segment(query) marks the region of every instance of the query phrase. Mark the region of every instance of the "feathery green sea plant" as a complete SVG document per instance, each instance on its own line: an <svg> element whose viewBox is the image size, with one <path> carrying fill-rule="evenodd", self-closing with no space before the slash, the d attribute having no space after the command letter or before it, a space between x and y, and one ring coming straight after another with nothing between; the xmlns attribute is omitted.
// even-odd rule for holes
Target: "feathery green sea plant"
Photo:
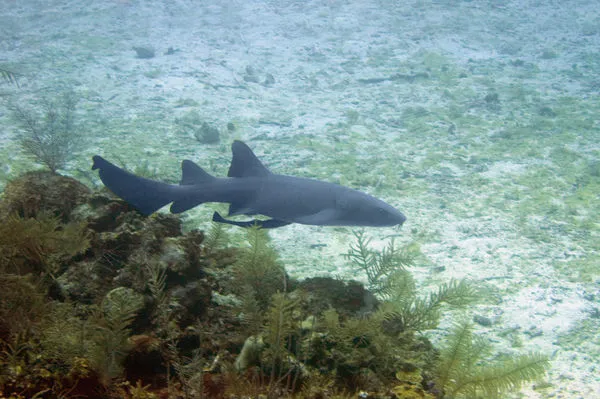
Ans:
<svg viewBox="0 0 600 399"><path fill-rule="evenodd" d="M406 295L407 292L397 289L391 297L381 305L377 312L382 319L395 324L397 329L404 331L410 330L415 331L422 331L436 328L442 315L442 307L445 305L452 308L463 308L470 304L474 303L479 299L479 295L472 285L465 280L456 280L452 279L450 282L441 284L436 291L424 297L419 297L413 292Z"/></svg>
<svg viewBox="0 0 600 399"><path fill-rule="evenodd" d="M126 287L118 287L109 292L105 297L94 317L94 326L95 330L94 339L96 345L95 350L90 359L95 369L99 371L106 381L119 376L122 370L122 362L130 348L128 340L131 332L129 327L139 311L143 306L143 300L141 295Z"/></svg>
<svg viewBox="0 0 600 399"><path fill-rule="evenodd" d="M426 296L417 296L415 281L407 269L413 262L419 251L413 244L401 249L397 249L392 239L382 251L373 250L370 246L370 239L366 237L362 231L354 232L356 243L351 245L347 255L352 263L367 274L369 289L380 296L383 300L380 305L375 316L379 320L387 322L390 328L392 323L396 331L420 331L436 328L442 315L441 311L444 304L455 308L463 308L467 305L476 302L479 298L478 292L466 280L452 280L439 286L437 291L433 292Z"/></svg>
<svg viewBox="0 0 600 399"><path fill-rule="evenodd" d="M356 239L356 244L351 244L346 256L352 263L356 267L366 273L368 281L368 289L375 294L384 297L390 295L393 290L392 283L394 274L403 272L414 263L414 259L418 254L418 247L413 244L400 249L396 247L393 239L389 241L388 245L380 251L376 251L370 247L371 239L365 236L364 231L361 230L357 231L352 231Z"/></svg>
<svg viewBox="0 0 600 399"><path fill-rule="evenodd" d="M95 307L66 302L54 302L48 306L49 310L43 320L39 338L44 355L64 367L70 368L75 367L79 359L91 359L98 349L97 343L94 339L96 332L94 323L90 317Z"/></svg>
<svg viewBox="0 0 600 399"><path fill-rule="evenodd" d="M270 240L266 231L258 227L254 227L246 229L246 238L249 246L241 251L234 266L234 270L233 289L239 294L249 295L251 291L260 308L264 310L268 308L272 295L285 290L285 282L286 278L285 271L282 265L279 261L277 252L270 244Z"/></svg>
<svg viewBox="0 0 600 399"><path fill-rule="evenodd" d="M117 385L116 394L123 399L157 399L158 397L155 393L151 392L151 384L142 385L142 381L138 380L135 385L128 381L123 382Z"/></svg>
<svg viewBox="0 0 600 399"><path fill-rule="evenodd" d="M286 293L279 292L273 295L271 305L266 315L266 320L264 332L264 341L267 347L262 356L264 362L268 362L268 366L270 373L268 386L271 393L283 380L296 381L299 370L295 370L295 363L290 361L293 350L290 346L299 332L300 323L294 316L294 312L299 303L299 298L292 298ZM286 386L286 391L290 390L293 391L295 387L288 383Z"/></svg>
<svg viewBox="0 0 600 399"><path fill-rule="evenodd" d="M308 362L315 367L329 370L337 376L337 380L347 386L354 387L361 387L360 375L366 376L370 373L375 373L380 380L390 379L397 371L399 367L423 367L427 351L418 345L413 333L403 334L393 334L389 332L384 324L377 314L355 317L343 317L334 309L329 309L322 314L315 327L316 333L310 337ZM368 377L365 377L364 383L368 383Z"/></svg>
<svg viewBox="0 0 600 399"><path fill-rule="evenodd" d="M77 357L71 360L69 364L62 363L51 357L50 353L36 341L38 337L19 335L9 342L0 341L0 390L2 398L41 398L45 397L60 398L66 398L71 391L77 386L80 380L90 376L90 369L85 359Z"/></svg>
<svg viewBox="0 0 600 399"><path fill-rule="evenodd" d="M166 291L166 287L167 271L160 263L147 260L145 264L145 273L147 277L147 287L151 294L154 304L152 316L155 327L156 335L160 343L159 346L167 371L167 388L170 393L171 390L171 368L177 368L175 364L179 365L178 360L179 356L176 343L180 330L175 321L171 308L170 299Z"/></svg>
<svg viewBox="0 0 600 399"><path fill-rule="evenodd" d="M206 365L206 359L203 357L202 350L199 348L193 351L192 356L182 356L177 352L177 348L173 348L177 355L172 363L172 365L176 373L182 389L186 397L201 397L204 391L204 382L203 377Z"/></svg>
<svg viewBox="0 0 600 399"><path fill-rule="evenodd" d="M46 100L42 102L43 113L41 115L37 112L30 108L25 108L19 105L12 105L12 116L21 127L17 137L24 153L30 156L36 161L46 166L53 172L63 168L68 160L72 157L81 141L75 122L75 110L77 99L73 93L67 92L54 101Z"/></svg>
<svg viewBox="0 0 600 399"><path fill-rule="evenodd" d="M169 296L166 290L167 270L158 262L146 261L145 266L145 273L147 277L147 286L154 302L153 321L156 326L154 330L159 342L158 346L167 371L167 388L170 393L173 388L171 370L175 371L178 382L182 390L186 393L187 397L195 397L203 391L203 382L202 378L205 361L199 348L194 350L191 357L181 355L178 346L178 342L182 332L177 322L177 318L172 311L175 304L174 299ZM188 337L193 331L201 337L202 326L190 326L185 330Z"/></svg>
<svg viewBox="0 0 600 399"><path fill-rule="evenodd" d="M261 331L264 324L264 310L262 306L258 301L254 292L250 287L246 287L239 295L240 302L239 306L236 306L236 310L241 323L244 327L246 334L250 336L257 336Z"/></svg>
<svg viewBox="0 0 600 399"><path fill-rule="evenodd" d="M19 87L19 84L17 78L18 78L18 74L10 70L3 67L1 68L0 69L0 75L1 79L5 82L16 86Z"/></svg>
<svg viewBox="0 0 600 399"><path fill-rule="evenodd" d="M39 215L35 218L22 218L16 215L9 215L0 225L0 272L7 273L25 274L31 272L49 274L54 280L61 269L65 261L76 255L84 252L89 246L89 235L86 224L73 222L66 224L61 223L60 218L45 213Z"/></svg>
<svg viewBox="0 0 600 399"><path fill-rule="evenodd" d="M336 343L338 351L346 356L353 353L358 348L367 348L376 336L382 333L381 328L381 324L376 322L370 317L353 317L342 320L336 309L329 309L323 313L319 326L323 331L331 336ZM353 360L357 362L367 360L359 355Z"/></svg>
<svg viewBox="0 0 600 399"><path fill-rule="evenodd" d="M158 262L146 262L145 265L146 273L148 278L147 283L148 288L156 304L157 309L161 307L166 305L167 296L165 292L166 284L166 269Z"/></svg>
<svg viewBox="0 0 600 399"><path fill-rule="evenodd" d="M494 361L485 361L489 356L491 351L490 345L480 338L474 336L472 323L463 321L456 323L445 341L440 353L440 357L437 367L436 383L445 393L447 398L480 398L493 399L505 397L506 393L519 388L524 382L540 379L545 373L550 364L547 357L538 353L501 358Z"/></svg>
<svg viewBox="0 0 600 399"><path fill-rule="evenodd" d="M18 334L29 336L34 335L36 331L39 327L40 321L48 313L48 306L45 300L43 285L40 281L30 274L25 276L10 274L0 270L0 292L2 293L0 303L0 341L10 342Z"/></svg>
<svg viewBox="0 0 600 399"><path fill-rule="evenodd" d="M225 224L222 223L212 222L207 234L203 242L203 245L207 254L210 254L216 250L224 247L229 241L229 237L225 228Z"/></svg>

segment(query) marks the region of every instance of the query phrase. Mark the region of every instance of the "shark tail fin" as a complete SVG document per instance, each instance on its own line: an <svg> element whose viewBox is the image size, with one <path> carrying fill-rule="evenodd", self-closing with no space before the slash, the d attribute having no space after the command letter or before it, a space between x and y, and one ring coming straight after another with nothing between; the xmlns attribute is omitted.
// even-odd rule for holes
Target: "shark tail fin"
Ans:
<svg viewBox="0 0 600 399"><path fill-rule="evenodd" d="M137 176L126 171L107 161L99 156L94 156L92 170L98 169L100 177L105 186L118 196L133 206L144 215L149 215L171 202L175 199L177 186L155 181Z"/></svg>

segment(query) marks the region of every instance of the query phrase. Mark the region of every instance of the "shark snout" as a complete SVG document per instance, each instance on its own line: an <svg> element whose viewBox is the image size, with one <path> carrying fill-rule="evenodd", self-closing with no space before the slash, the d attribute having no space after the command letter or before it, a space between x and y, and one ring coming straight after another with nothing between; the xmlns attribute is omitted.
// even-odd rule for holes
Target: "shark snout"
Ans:
<svg viewBox="0 0 600 399"><path fill-rule="evenodd" d="M401 225L406 221L406 217L402 212L398 211L395 211L398 213L395 215L396 223L397 225Z"/></svg>
<svg viewBox="0 0 600 399"><path fill-rule="evenodd" d="M371 226L401 226L407 219L405 215L394 207L388 204L378 200L378 204L376 212L371 213Z"/></svg>

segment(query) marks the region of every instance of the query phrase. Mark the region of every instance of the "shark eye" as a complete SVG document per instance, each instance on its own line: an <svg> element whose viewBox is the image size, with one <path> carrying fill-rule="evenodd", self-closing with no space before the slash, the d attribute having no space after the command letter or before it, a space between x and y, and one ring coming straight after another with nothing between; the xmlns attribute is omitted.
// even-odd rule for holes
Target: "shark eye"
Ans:
<svg viewBox="0 0 600 399"><path fill-rule="evenodd" d="M389 210L383 208L379 208L378 211L378 216L379 214L381 218L387 219L391 217Z"/></svg>

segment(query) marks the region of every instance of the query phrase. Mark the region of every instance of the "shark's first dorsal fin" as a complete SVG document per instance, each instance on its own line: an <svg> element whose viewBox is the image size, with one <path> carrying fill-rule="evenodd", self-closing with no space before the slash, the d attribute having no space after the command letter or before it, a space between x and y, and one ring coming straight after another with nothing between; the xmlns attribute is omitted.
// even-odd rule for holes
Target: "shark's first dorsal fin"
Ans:
<svg viewBox="0 0 600 399"><path fill-rule="evenodd" d="M228 177L253 177L270 175L271 173L260 161L248 146L241 141L235 140L232 145L232 161L228 173Z"/></svg>
<svg viewBox="0 0 600 399"><path fill-rule="evenodd" d="M180 184L183 185L192 185L204 183L211 181L216 178L206 172L199 166L193 162L189 160L183 160L182 163L182 178Z"/></svg>

